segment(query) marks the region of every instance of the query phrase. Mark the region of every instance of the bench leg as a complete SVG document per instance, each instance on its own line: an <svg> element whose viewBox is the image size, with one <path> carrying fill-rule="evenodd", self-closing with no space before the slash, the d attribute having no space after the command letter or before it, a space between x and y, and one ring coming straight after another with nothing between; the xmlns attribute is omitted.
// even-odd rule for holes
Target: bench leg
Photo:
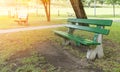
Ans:
<svg viewBox="0 0 120 72"><path fill-rule="evenodd" d="M96 57L97 52L96 51L91 49L92 50L88 50L87 52L87 56L86 54L87 59L92 60L94 60Z"/></svg>
<svg viewBox="0 0 120 72"><path fill-rule="evenodd" d="M18 21L18 24L21 25L21 21Z"/></svg>
<svg viewBox="0 0 120 72"><path fill-rule="evenodd" d="M69 28L67 32L70 34L73 34L74 30L74 29Z"/></svg>
<svg viewBox="0 0 120 72"><path fill-rule="evenodd" d="M64 39L63 45L65 46L70 44L72 42L70 40L66 39Z"/></svg>
<svg viewBox="0 0 120 72"><path fill-rule="evenodd" d="M102 43L102 34L99 34L98 37L98 42L102 44L96 46L97 57L100 58L102 58L104 55Z"/></svg>
<svg viewBox="0 0 120 72"><path fill-rule="evenodd" d="M28 25L28 21L25 21L24 23L27 27Z"/></svg>
<svg viewBox="0 0 120 72"><path fill-rule="evenodd" d="M102 34L99 34L98 37L98 39L97 39L100 44L101 42L101 44L96 46L97 47L93 50L88 50L87 52L87 56L86 54L87 59L94 60L96 57L101 58L104 56L103 48L102 45Z"/></svg>

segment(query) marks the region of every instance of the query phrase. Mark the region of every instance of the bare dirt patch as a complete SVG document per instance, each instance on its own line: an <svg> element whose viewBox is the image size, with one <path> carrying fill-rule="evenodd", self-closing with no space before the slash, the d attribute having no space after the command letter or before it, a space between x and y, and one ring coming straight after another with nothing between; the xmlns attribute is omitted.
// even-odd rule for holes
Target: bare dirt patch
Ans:
<svg viewBox="0 0 120 72"><path fill-rule="evenodd" d="M47 61L47 63L49 63L54 66L56 67L56 71L63 72L104 72L101 69L94 66L93 63L88 63L90 62L86 60L88 59L79 59L75 57L68 52L63 49L61 45L55 42L50 40L47 40L43 42L37 42L31 46L33 46L33 49L22 51L18 52L14 55L10 57L7 61L8 64L7 65L12 63L14 66L13 72L14 71L16 67L17 69L17 66L21 66L20 62L19 61L23 58L31 56L32 51L36 51L40 57L42 55ZM36 62L35 64L37 64Z"/></svg>
<svg viewBox="0 0 120 72"><path fill-rule="evenodd" d="M103 72L102 70L96 67L87 61L87 59L79 59L75 57L68 52L63 49L61 45L53 41L48 41L48 40L45 42L39 42L34 45L37 51L45 57L49 63L53 65L59 69L61 69L61 72Z"/></svg>

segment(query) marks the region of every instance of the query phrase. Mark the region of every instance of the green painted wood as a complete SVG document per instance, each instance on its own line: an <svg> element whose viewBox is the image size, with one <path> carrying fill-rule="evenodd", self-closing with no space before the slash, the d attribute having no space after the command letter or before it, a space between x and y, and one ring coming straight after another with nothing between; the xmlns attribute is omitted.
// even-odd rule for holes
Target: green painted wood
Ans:
<svg viewBox="0 0 120 72"><path fill-rule="evenodd" d="M95 33L97 34L94 34L93 41L97 41L98 37L99 34Z"/></svg>
<svg viewBox="0 0 120 72"><path fill-rule="evenodd" d="M78 19L74 18L70 18L69 17L68 22L75 23L82 23L94 25L103 26L111 26L112 24L112 20L106 20L94 19Z"/></svg>
<svg viewBox="0 0 120 72"><path fill-rule="evenodd" d="M62 37L75 41L77 44L77 46L79 42L79 44L88 45L100 45L100 43L87 39L80 37L70 34L66 33L67 32L58 31L54 31L54 33Z"/></svg>
<svg viewBox="0 0 120 72"><path fill-rule="evenodd" d="M68 25L64 25L67 27L77 29L87 31L96 33L108 35L109 34L109 30L100 28L98 27L94 27L82 26L78 25L66 24Z"/></svg>

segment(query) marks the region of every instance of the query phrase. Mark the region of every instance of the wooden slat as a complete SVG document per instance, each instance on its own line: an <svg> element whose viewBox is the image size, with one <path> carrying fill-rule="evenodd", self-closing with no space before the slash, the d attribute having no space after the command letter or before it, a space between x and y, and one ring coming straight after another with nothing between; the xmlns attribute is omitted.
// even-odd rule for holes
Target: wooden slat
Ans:
<svg viewBox="0 0 120 72"><path fill-rule="evenodd" d="M74 18L70 18L69 17L68 22L77 23L82 23L94 25L103 26L111 26L112 24L112 20L105 20L93 19L78 19Z"/></svg>
<svg viewBox="0 0 120 72"><path fill-rule="evenodd" d="M71 34L65 33L67 32L58 31L54 31L55 33L56 34L62 37L75 41L77 43L85 45L99 45L100 43L87 39L82 38Z"/></svg>
<svg viewBox="0 0 120 72"><path fill-rule="evenodd" d="M95 33L108 35L109 34L109 30L105 29L103 29L96 27L89 27L85 26L75 25L74 25L69 24L65 26L67 27L77 29L86 31L93 32Z"/></svg>

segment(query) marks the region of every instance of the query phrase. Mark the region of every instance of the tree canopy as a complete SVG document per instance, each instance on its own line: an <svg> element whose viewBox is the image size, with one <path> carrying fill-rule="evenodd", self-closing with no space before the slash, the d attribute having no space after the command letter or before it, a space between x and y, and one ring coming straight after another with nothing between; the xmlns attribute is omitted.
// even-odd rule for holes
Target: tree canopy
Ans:
<svg viewBox="0 0 120 72"><path fill-rule="evenodd" d="M120 0L106 0L106 3L114 5L112 4L120 4Z"/></svg>

